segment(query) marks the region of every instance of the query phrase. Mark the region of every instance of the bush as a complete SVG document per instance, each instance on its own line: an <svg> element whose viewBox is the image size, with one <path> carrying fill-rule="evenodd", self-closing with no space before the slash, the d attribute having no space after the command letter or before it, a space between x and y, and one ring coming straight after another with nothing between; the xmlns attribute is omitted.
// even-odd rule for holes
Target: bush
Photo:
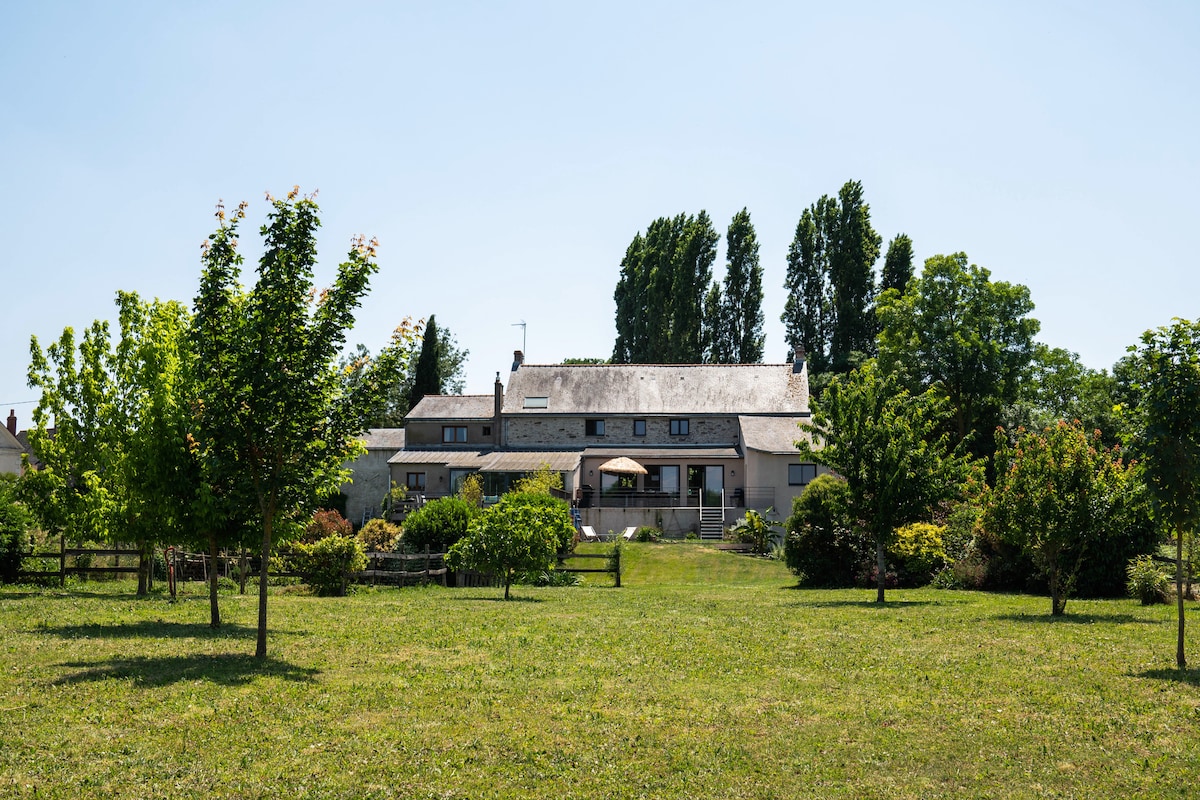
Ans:
<svg viewBox="0 0 1200 800"><path fill-rule="evenodd" d="M375 518L370 520L361 528L356 537L367 551L393 551L400 542L402 531L400 526L390 523L380 518Z"/></svg>
<svg viewBox="0 0 1200 800"><path fill-rule="evenodd" d="M754 510L747 510L744 516L740 519L728 530L728 534L740 543L753 545L753 552L764 555L768 554L778 535L777 531L778 527L777 523L768 519ZM773 509L767 509L767 513L771 513Z"/></svg>
<svg viewBox="0 0 1200 800"><path fill-rule="evenodd" d="M429 502L408 516L403 525L403 536L405 548L419 553L427 547L433 552L445 552L465 535L471 521L479 514L479 510L460 498L446 497Z"/></svg>
<svg viewBox="0 0 1200 800"><path fill-rule="evenodd" d="M647 526L642 526L636 532L633 537L636 541L645 543L648 542L659 542L663 536L662 531L656 528Z"/></svg>
<svg viewBox="0 0 1200 800"><path fill-rule="evenodd" d="M856 575L866 569L873 560L873 544L866 534L855 530L847 510L848 488L844 480L824 473L810 483L801 495L794 499L792 513L785 523L787 534L784 547L785 561L802 585L818 587L847 587L855 584Z"/></svg>
<svg viewBox="0 0 1200 800"><path fill-rule="evenodd" d="M14 583L21 568L22 554L30 549L33 518L27 507L16 498L16 476L5 475L0 482L0 582Z"/></svg>
<svg viewBox="0 0 1200 800"><path fill-rule="evenodd" d="M1129 596L1139 600L1143 606L1169 602L1170 578L1149 555L1141 555L1130 560L1127 566L1127 589Z"/></svg>
<svg viewBox="0 0 1200 800"><path fill-rule="evenodd" d="M944 527L926 523L913 523L897 530L891 544L888 548L888 555L895 565L899 585L911 587L927 585L932 579L935 572L940 571L946 564L946 558L943 546Z"/></svg>
<svg viewBox="0 0 1200 800"><path fill-rule="evenodd" d="M348 536L332 535L313 543L297 543L293 548L294 564L314 593L323 596L345 596L350 577L366 568L366 558L362 545L355 539Z"/></svg>
<svg viewBox="0 0 1200 800"><path fill-rule="evenodd" d="M311 520L305 528L301 541L307 543L313 543L334 535L349 537L353 535L353 529L351 523L337 510L328 509L315 512Z"/></svg>

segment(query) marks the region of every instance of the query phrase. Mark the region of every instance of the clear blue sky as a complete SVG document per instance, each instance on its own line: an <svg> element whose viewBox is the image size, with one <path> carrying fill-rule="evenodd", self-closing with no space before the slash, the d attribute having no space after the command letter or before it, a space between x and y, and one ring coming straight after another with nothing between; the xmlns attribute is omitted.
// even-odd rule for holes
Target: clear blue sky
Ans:
<svg viewBox="0 0 1200 800"><path fill-rule="evenodd" d="M26 426L35 396L25 384L30 334L47 343L63 330L113 316L117 289L190 302L198 286L200 245L214 225L213 205L249 200L252 230L265 219L264 191L318 190L323 216L320 283L327 283L355 233L379 237L381 268L350 339L376 350L401 317L435 315L469 352L467 391L489 392L496 371L507 372L525 320L530 363L611 354L617 266L632 236L656 217L706 209L722 233L736 210L749 208L762 247L768 361L782 361L785 255L801 211L850 179L862 180L876 230L888 241L899 231L912 236L918 259L961 250L999 279L1029 285L1045 343L1075 351L1093 368L1109 367L1144 330L1197 314L1198 132L1200 128L1200 4L1190 2L828 3L118 2L7 3L0 13L0 160L5 208L0 217L0 418L13 406Z"/></svg>

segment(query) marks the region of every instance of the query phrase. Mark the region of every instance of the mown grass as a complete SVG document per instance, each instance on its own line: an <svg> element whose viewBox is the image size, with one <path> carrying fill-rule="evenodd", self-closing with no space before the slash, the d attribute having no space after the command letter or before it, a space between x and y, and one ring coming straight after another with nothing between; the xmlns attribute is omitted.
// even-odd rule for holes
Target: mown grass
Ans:
<svg viewBox="0 0 1200 800"><path fill-rule="evenodd" d="M283 593L271 596L270 660L254 661L254 597L223 596L224 629L208 630L206 600L198 586L172 606L162 596L134 600L130 584L92 585L78 591L0 590L0 797L430 798L1184 797L1200 773L1200 674L1173 670L1173 611L1124 601L1070 601L1066 618L1050 621L1046 598L923 590L892 592L886 607L876 607L868 591L797 591L779 565L690 545L628 545L624 587L516 588L517 602L499 602L499 590L375 589L338 599ZM695 575L697 564L710 566L721 582Z"/></svg>

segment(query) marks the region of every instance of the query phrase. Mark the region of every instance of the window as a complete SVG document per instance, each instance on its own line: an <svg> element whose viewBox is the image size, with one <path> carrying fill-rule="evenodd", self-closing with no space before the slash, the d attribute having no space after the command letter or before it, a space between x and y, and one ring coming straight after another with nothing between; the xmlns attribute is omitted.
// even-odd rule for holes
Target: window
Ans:
<svg viewBox="0 0 1200 800"><path fill-rule="evenodd" d="M491 436L491 425L482 426L482 435L486 437L487 436Z"/></svg>
<svg viewBox="0 0 1200 800"><path fill-rule="evenodd" d="M645 481L647 491L658 492L678 497L680 486L680 467L676 465L648 465Z"/></svg>
<svg viewBox="0 0 1200 800"><path fill-rule="evenodd" d="M685 436L689 434L689 419L670 419L670 435L675 436Z"/></svg>
<svg viewBox="0 0 1200 800"><path fill-rule="evenodd" d="M642 437L646 436L646 420L633 420L633 435L637 437Z"/></svg>
<svg viewBox="0 0 1200 800"><path fill-rule="evenodd" d="M408 472L406 480L406 487L411 490L424 491L426 486L426 473L422 472L418 473Z"/></svg>
<svg viewBox="0 0 1200 800"><path fill-rule="evenodd" d="M476 470L451 468L449 472L450 480L450 490L456 494L460 491L462 484L466 477L474 473Z"/></svg>
<svg viewBox="0 0 1200 800"><path fill-rule="evenodd" d="M806 485L815 479L817 468L815 464L788 464L788 481L789 485Z"/></svg>
<svg viewBox="0 0 1200 800"><path fill-rule="evenodd" d="M524 408L548 408L548 397L525 397L523 405Z"/></svg>
<svg viewBox="0 0 1200 800"><path fill-rule="evenodd" d="M601 419L590 419L585 421L585 435L590 436L605 436L605 421Z"/></svg>
<svg viewBox="0 0 1200 800"><path fill-rule="evenodd" d="M467 426L443 426L443 443L463 443L467 442Z"/></svg>

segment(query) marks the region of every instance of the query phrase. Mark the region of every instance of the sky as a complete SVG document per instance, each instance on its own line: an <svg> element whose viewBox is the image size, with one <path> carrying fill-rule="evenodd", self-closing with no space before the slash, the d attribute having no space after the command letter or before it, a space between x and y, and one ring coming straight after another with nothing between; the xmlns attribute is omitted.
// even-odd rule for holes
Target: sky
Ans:
<svg viewBox="0 0 1200 800"><path fill-rule="evenodd" d="M761 246L767 362L787 361L782 322L787 251L802 211L850 180L860 180L883 248L898 232L911 236L917 260L960 251L1000 280L1029 286L1045 344L1074 351L1089 368L1109 368L1148 329L1196 316L1200 281L1194 243L1200 187L1200 4L1189 2L826 3L572 2L56 2L0 5L0 335L0 417L13 408L26 428L38 395L25 384L31 335L45 346L70 325L79 332L95 319L114 319L117 291L191 303L199 285L201 244L216 226L215 205L250 201L242 242L250 282L268 192L317 191L321 212L319 285L328 285L356 233L379 239L379 267L348 341L377 351L404 317L435 317L467 352L466 392L489 394L497 371L506 376L517 348L530 364L611 355L615 336L613 292L628 242L658 217L706 210L723 237L713 274L724 275L724 231L737 210L748 208Z"/></svg>

